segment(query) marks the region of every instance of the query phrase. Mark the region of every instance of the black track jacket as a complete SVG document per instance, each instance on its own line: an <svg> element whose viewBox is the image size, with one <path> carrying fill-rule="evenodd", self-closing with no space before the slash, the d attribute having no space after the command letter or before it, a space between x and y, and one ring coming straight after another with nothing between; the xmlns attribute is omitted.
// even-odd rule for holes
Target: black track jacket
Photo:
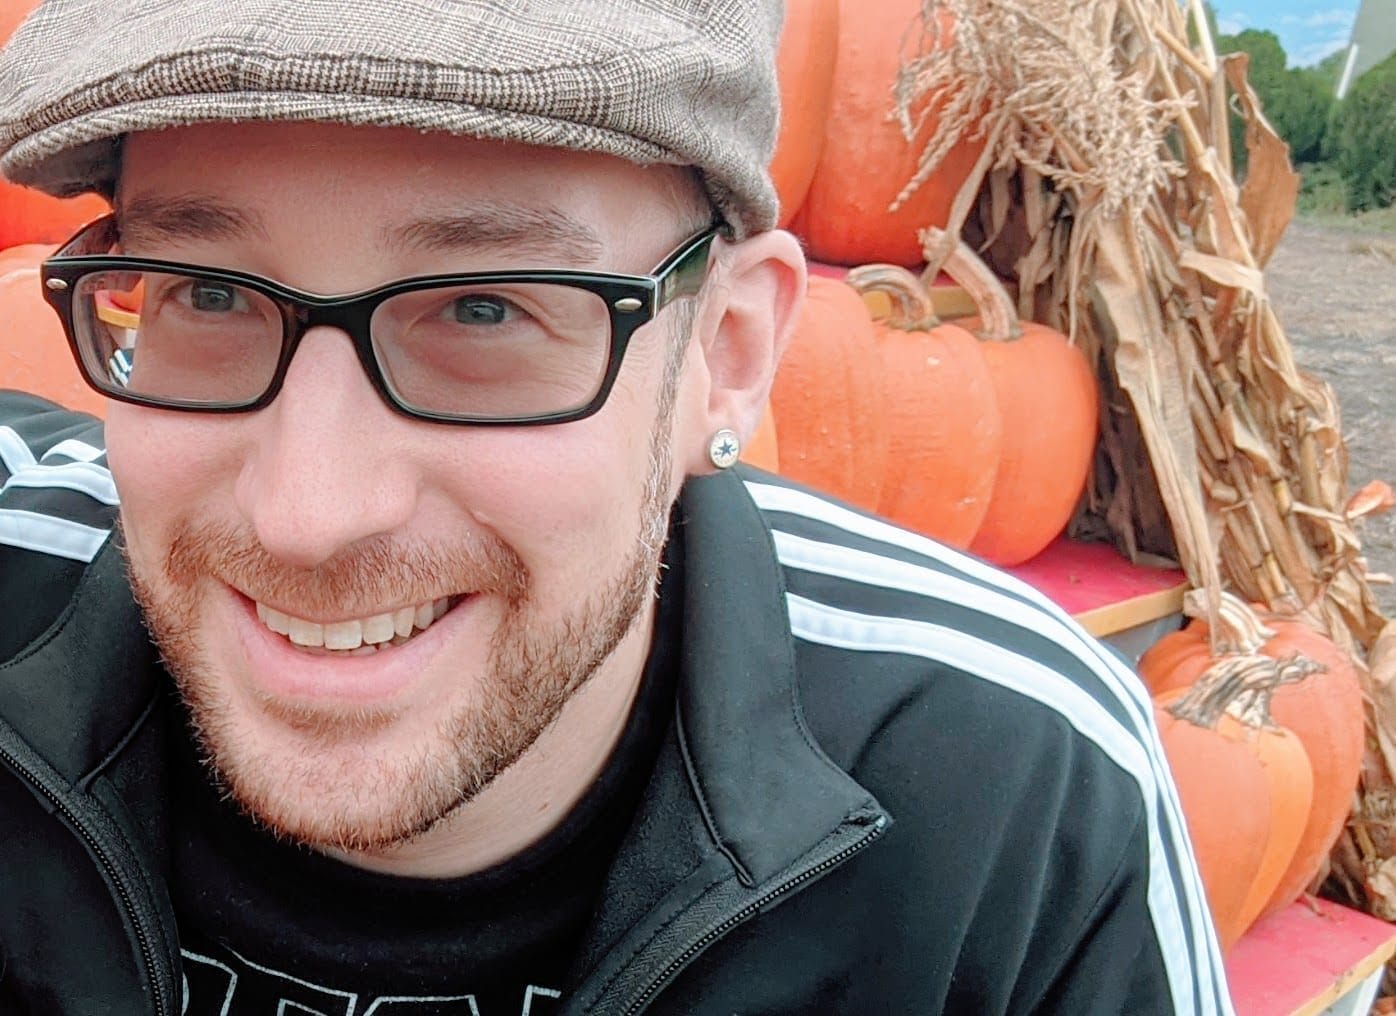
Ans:
<svg viewBox="0 0 1396 1016"><path fill-rule="evenodd" d="M621 847L565 996L567 1014L827 1014L1230 1013L1214 937L1145 694L1121 664L1038 593L972 559L768 475L738 470L689 483L678 506L685 557L682 669L671 725L644 800ZM131 598L112 531L117 503L98 423L27 396L0 392L0 1014L178 1016L182 1006L178 939L162 875L166 862L162 721L171 693Z"/></svg>

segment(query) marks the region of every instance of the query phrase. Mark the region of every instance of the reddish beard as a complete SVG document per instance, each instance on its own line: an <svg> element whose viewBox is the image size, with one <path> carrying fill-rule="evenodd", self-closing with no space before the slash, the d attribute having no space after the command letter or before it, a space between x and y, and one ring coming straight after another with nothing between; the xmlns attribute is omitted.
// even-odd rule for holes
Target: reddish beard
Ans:
<svg viewBox="0 0 1396 1016"><path fill-rule="evenodd" d="M482 790L524 754L623 639L645 607L656 578L667 513L668 456L653 460L642 506L641 533L623 566L570 613L551 621L535 616L530 576L515 552L497 539L455 548L404 546L387 539L363 543L311 570L292 569L268 555L249 533L233 527L185 521L172 533L163 562L131 561L132 587L188 710L191 727L213 777L250 817L281 837L340 851L378 851L409 840L431 829ZM425 602L453 592L492 594L507 606L490 642L484 673L461 677L475 685L472 704L442 715L430 737L415 739L410 752L383 758L359 747L399 718L392 709L328 710L262 698L258 706L287 732L286 744L269 749L252 744L239 722L239 711L200 639L201 608L213 583L223 583L267 601L338 616L366 614L390 604Z"/></svg>

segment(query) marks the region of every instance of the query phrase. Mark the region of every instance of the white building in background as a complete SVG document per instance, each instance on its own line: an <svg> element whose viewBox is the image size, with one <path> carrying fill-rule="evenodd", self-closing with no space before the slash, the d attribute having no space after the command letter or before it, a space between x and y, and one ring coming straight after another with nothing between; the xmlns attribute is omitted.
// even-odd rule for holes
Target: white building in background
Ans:
<svg viewBox="0 0 1396 1016"><path fill-rule="evenodd" d="M1361 0L1337 88L1338 99L1344 97L1352 83L1365 71L1380 62L1396 50L1396 0Z"/></svg>

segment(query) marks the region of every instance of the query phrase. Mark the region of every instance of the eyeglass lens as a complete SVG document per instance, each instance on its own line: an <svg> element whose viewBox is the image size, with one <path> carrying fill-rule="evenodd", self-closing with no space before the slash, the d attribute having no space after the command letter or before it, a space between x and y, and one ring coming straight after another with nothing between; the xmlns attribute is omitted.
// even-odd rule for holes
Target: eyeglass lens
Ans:
<svg viewBox="0 0 1396 1016"><path fill-rule="evenodd" d="M371 352L386 384L396 398L410 408L432 413L488 418L561 413L588 404L600 389L609 360L611 317L604 298L587 290L565 284L511 282L499 284L444 284L397 293L378 304L369 322ZM194 275L148 271L100 271L81 276L73 290L73 328L87 371L107 388L157 400L226 406L256 402L272 385L282 356L290 310L265 292L226 281Z"/></svg>

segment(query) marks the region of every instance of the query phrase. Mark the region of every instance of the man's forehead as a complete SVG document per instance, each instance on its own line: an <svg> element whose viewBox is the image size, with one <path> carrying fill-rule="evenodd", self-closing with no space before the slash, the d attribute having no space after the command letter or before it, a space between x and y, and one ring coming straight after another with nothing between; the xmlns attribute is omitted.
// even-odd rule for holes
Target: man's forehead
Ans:
<svg viewBox="0 0 1396 1016"><path fill-rule="evenodd" d="M606 247L596 227L580 218L551 204L533 205L495 201L456 202L431 199L405 216L381 223L375 229L376 246L388 252L450 253L504 251L524 256L555 259L563 263L590 264L600 260ZM123 244L132 249L149 249L192 242L244 241L273 242L264 211L211 191L190 191L172 194L142 189L138 181L123 189L115 207Z"/></svg>
<svg viewBox="0 0 1396 1016"><path fill-rule="evenodd" d="M507 254L528 263L597 267L629 248L636 237L651 234L666 238L695 230L711 213L702 187L691 170L662 164L642 166L614 156L390 128L368 128L318 123L248 123L191 126L130 136L125 143L116 202L123 244L128 250L149 251L166 247L225 242L261 247L290 222L343 236L386 253Z"/></svg>

